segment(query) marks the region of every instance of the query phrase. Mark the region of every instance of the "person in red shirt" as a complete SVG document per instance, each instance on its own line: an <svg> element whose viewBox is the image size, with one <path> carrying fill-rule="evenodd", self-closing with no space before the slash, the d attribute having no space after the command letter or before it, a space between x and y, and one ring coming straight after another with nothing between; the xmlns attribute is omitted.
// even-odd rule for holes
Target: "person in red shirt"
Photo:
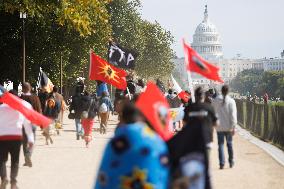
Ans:
<svg viewBox="0 0 284 189"><path fill-rule="evenodd" d="M266 104L268 103L268 94L266 92L263 97L265 105Z"/></svg>

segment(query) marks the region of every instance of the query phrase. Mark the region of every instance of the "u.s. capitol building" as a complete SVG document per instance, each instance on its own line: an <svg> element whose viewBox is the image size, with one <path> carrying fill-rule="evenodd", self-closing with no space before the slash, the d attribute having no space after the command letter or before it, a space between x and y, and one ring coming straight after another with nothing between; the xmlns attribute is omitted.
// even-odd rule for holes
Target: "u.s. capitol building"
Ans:
<svg viewBox="0 0 284 189"><path fill-rule="evenodd" d="M220 35L215 25L209 20L207 6L205 6L204 16L203 20L197 27L193 36L193 41L191 45L201 56L210 62L216 65L220 68L219 73L223 79L227 83L237 75L237 73L247 69L262 69L266 71L269 70L284 70L284 50L281 54L281 58L247 59L242 58L238 57L233 59L225 59L223 55L222 46ZM173 60L175 66L174 75L179 75L178 79L185 87L187 82L187 75L184 62L184 58L177 58ZM200 85L208 85L213 83L199 75L193 73L192 75L193 83Z"/></svg>

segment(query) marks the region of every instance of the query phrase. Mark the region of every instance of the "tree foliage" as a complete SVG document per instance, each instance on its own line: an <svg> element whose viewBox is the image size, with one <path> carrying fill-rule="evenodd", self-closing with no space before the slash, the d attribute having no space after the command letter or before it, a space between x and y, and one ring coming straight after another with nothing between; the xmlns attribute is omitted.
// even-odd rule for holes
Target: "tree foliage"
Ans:
<svg viewBox="0 0 284 189"><path fill-rule="evenodd" d="M148 78L153 78L169 76L173 68L173 64L170 61L174 54L170 47L173 42L173 38L170 32L163 29L159 23L151 23L148 21L142 19L138 9L141 8L141 4L139 0L116 0L111 2L109 8L110 16L110 21L112 26L113 32L113 39L122 45L136 50L139 54L138 59L136 64L137 66L136 70L139 75Z"/></svg>
<svg viewBox="0 0 284 189"><path fill-rule="evenodd" d="M109 0L46 0L6 0L1 4L0 9L10 13L17 13L22 12L27 13L28 17L32 17L47 23L54 22L62 26L65 26L71 30L75 29L77 31L82 35L90 35L97 32L97 30L104 28L108 23L108 14L106 9L106 5L111 1ZM50 15L54 16L54 20L50 20Z"/></svg>
<svg viewBox="0 0 284 189"><path fill-rule="evenodd" d="M139 55L136 63L138 74L144 77L148 77L153 76L158 77L170 74L172 67L170 60L172 58L173 52L170 47L173 41L172 35L161 27L157 22L151 23L142 19L138 9L141 7L140 0L59 0L48 0L44 1L36 0L5 0L0 5L0 63L0 81L2 82L7 79L13 80L16 84L22 80L22 19L19 18L19 12L24 12L28 14L25 20L26 52L26 79L35 85L40 67L46 72L54 84L59 84L60 72L60 60L62 55L63 65L63 84L70 86L78 76L88 77L89 51L91 47L98 54L106 59L108 41L111 37L123 46L137 51Z"/></svg>
<svg viewBox="0 0 284 189"><path fill-rule="evenodd" d="M284 98L284 71L267 71L250 69L251 70L245 70L241 72L233 79L231 83L231 87L236 91L244 95L245 95L249 92L251 94L255 94L261 97L264 93L268 93L269 96L274 97L280 97Z"/></svg>

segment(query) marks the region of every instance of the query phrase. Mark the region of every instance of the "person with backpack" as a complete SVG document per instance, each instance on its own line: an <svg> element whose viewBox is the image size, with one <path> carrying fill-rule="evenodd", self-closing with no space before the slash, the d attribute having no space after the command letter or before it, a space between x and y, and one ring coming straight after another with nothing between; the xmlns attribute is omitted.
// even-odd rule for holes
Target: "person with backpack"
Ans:
<svg viewBox="0 0 284 189"><path fill-rule="evenodd" d="M53 120L52 124L49 126L43 129L43 133L46 139L46 143L48 146L48 139L51 143L52 145L53 141L50 135L50 130L56 127L55 126L55 125L58 119L59 114L61 109L60 104L61 103L57 100L56 100L54 92L52 92L49 96L46 101L45 108L43 112L44 115L49 118Z"/></svg>
<svg viewBox="0 0 284 189"><path fill-rule="evenodd" d="M31 93L31 87L30 83L26 82L24 82L22 86L22 91L23 93L20 98L26 101L32 105L33 109L40 113L42 113L41 104L39 98L39 97L34 94ZM23 131L23 149L25 160L24 166L32 167L32 163L31 158L33 150L32 148L29 148L27 135L26 134L24 128ZM35 137L36 128L35 124L34 126L33 124L32 129L34 135Z"/></svg>
<svg viewBox="0 0 284 189"><path fill-rule="evenodd" d="M58 123L57 123L60 129L61 127L62 129L63 119L64 112L66 108L66 104L63 96L61 96L63 95L59 93L59 90L57 86L54 86L53 89L53 91L55 95L55 99L60 102L60 107L61 107L59 115Z"/></svg>
<svg viewBox="0 0 284 189"><path fill-rule="evenodd" d="M86 147L88 147L90 142L92 139L92 130L94 123L94 119L98 110L97 109L97 101L92 97L90 95L86 90L84 93L84 95L82 98L82 102L87 105L89 106L87 107L86 105L85 108L81 115L81 123L83 127L84 131L84 139L86 143Z"/></svg>
<svg viewBox="0 0 284 189"><path fill-rule="evenodd" d="M97 97L100 98L102 97L102 93L105 92L108 94L109 94L107 86L107 84L101 81L97 80L97 88L96 93L97 91Z"/></svg>
<svg viewBox="0 0 284 189"><path fill-rule="evenodd" d="M108 93L104 92L103 91L101 99L99 99L99 113L101 122L100 125L100 133L106 133L107 124L109 117L109 112L112 111L113 113L114 109L112 103L108 95Z"/></svg>
<svg viewBox="0 0 284 189"><path fill-rule="evenodd" d="M83 131L81 123L81 115L83 110L82 109L81 104L82 92L82 87L76 87L75 90L75 94L76 95L72 96L72 100L69 109L70 112L68 117L70 118L68 119L73 119L75 120L76 132L76 139L79 140L81 136L82 138L83 136Z"/></svg>

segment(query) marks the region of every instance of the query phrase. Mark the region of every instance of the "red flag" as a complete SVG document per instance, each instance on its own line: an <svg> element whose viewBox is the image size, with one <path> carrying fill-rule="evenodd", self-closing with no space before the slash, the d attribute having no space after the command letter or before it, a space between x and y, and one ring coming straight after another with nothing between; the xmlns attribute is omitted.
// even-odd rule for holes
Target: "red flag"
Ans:
<svg viewBox="0 0 284 189"><path fill-rule="evenodd" d="M1 96L0 94L0 102L4 103L8 105L12 108L20 112L29 120L34 124L38 126L47 127L53 121L48 118L37 112L31 108L28 107L24 105L25 101L12 94L7 92L4 92ZM1 90L0 89L0 93L1 95Z"/></svg>
<svg viewBox="0 0 284 189"><path fill-rule="evenodd" d="M216 66L212 64L211 64L204 59L194 50L188 45L185 42L183 43L186 56L188 62L187 69L190 71L198 73L203 76L211 80L217 81L222 83L224 82L220 77L218 73L219 69L220 68Z"/></svg>
<svg viewBox="0 0 284 189"><path fill-rule="evenodd" d="M126 79L127 73L123 70L116 67L112 65L91 51L90 54L90 65L89 76L90 80L99 80L106 83L110 84L119 89L125 90L127 87Z"/></svg>
<svg viewBox="0 0 284 189"><path fill-rule="evenodd" d="M137 108L140 110L147 119L151 125L152 125L154 130L166 141L170 139L173 135L170 131L169 124L170 126L170 118L169 105L166 99L159 89L156 85L150 82L147 85L146 91L140 95L137 102L136 103Z"/></svg>
<svg viewBox="0 0 284 189"><path fill-rule="evenodd" d="M183 100L183 101L187 103L188 102L190 98L190 94L185 91L180 91L182 92L178 93L178 97Z"/></svg>
<svg viewBox="0 0 284 189"><path fill-rule="evenodd" d="M177 93L179 98L183 100L184 102L188 102L190 97L189 94L182 90L178 83L177 82L171 74L172 85L173 91L174 89Z"/></svg>

